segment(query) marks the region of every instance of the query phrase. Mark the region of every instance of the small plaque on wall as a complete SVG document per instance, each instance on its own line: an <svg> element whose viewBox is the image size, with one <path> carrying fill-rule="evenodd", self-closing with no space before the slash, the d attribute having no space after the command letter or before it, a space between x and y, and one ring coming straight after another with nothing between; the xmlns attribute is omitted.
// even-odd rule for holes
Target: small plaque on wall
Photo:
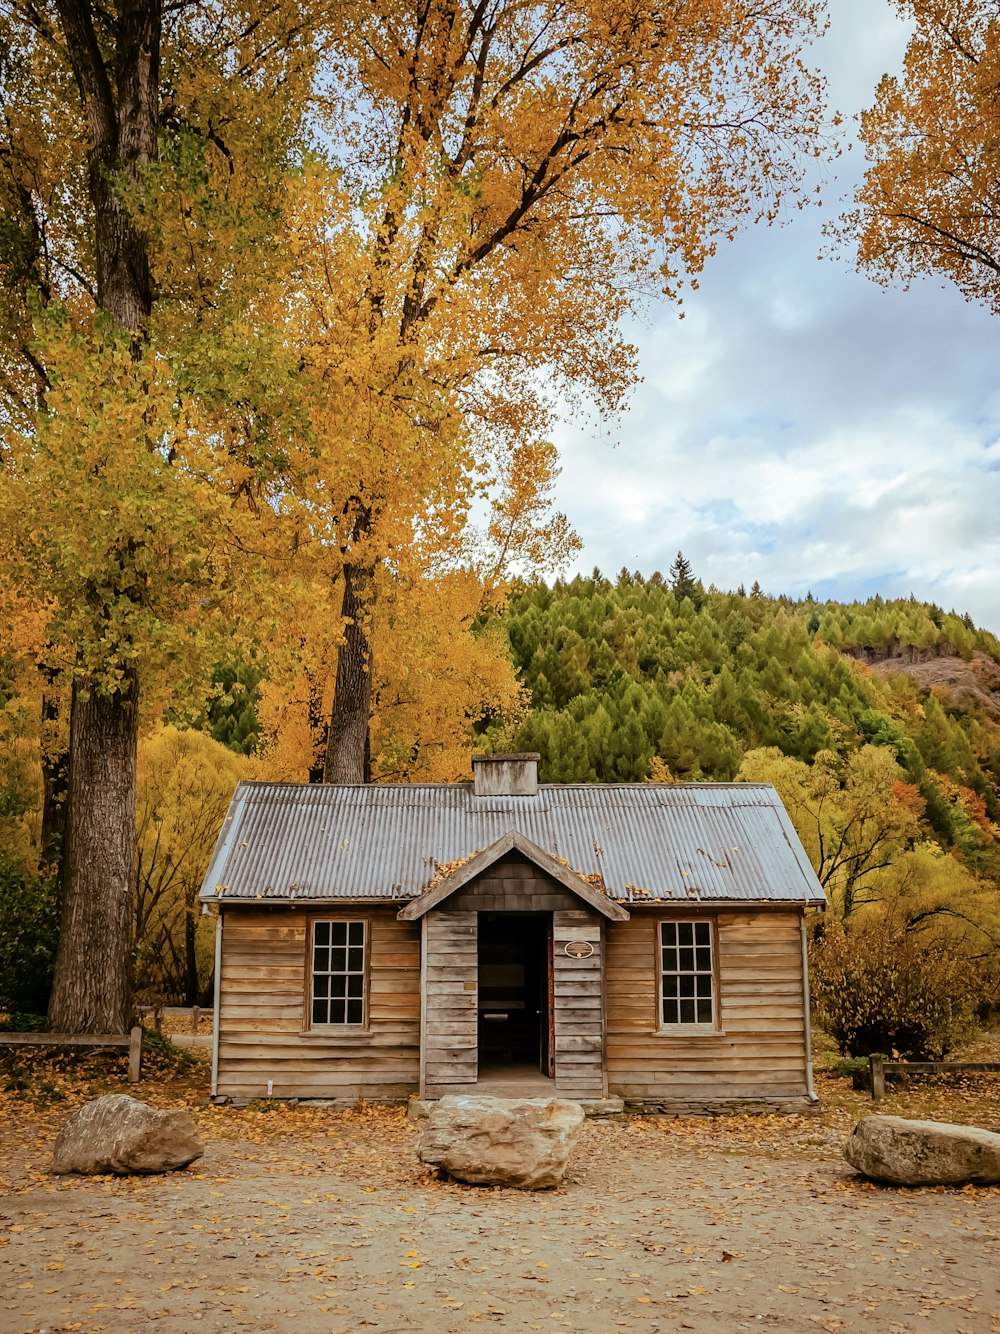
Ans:
<svg viewBox="0 0 1000 1334"><path fill-rule="evenodd" d="M592 943L584 940L570 940L565 943L564 948L564 953L571 958L580 959L590 958L594 952L594 947Z"/></svg>

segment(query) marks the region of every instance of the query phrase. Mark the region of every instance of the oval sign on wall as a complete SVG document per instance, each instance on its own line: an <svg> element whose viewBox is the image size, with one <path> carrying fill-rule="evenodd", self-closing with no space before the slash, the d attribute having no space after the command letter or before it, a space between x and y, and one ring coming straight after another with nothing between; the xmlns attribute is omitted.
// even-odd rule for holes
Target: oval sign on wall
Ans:
<svg viewBox="0 0 1000 1334"><path fill-rule="evenodd" d="M569 940L564 946L564 953L571 958L581 959L588 958L594 954L594 945L588 941L576 940Z"/></svg>

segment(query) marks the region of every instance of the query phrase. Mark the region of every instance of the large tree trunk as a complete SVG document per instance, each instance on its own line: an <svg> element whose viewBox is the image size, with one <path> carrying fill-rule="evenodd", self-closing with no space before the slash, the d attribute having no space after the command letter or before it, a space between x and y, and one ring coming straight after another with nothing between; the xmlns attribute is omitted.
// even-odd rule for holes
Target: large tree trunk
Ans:
<svg viewBox="0 0 1000 1334"><path fill-rule="evenodd" d="M344 568L344 586L342 612L345 622L345 638L338 652L335 690L323 778L329 783L358 784L370 782L370 754L369 731L372 694L371 620L374 577L371 569L347 563Z"/></svg>
<svg viewBox="0 0 1000 1334"><path fill-rule="evenodd" d="M74 1033L127 1031L131 1013L132 886L135 842L134 823L138 713L138 684L133 674L123 682L121 691L110 697L93 689L85 700L80 686L74 687L70 747L69 817L61 925L54 981L48 1019L52 1031Z"/></svg>
<svg viewBox="0 0 1000 1334"><path fill-rule="evenodd" d="M159 117L159 66L161 31L161 0L125 0L118 6L110 71L105 63L94 27L94 8L88 0L58 0L57 7L68 53L89 125L91 145L88 157L88 189L94 212L98 303L121 328L138 333L145 329L153 305L147 237L134 223L118 191L117 176L134 177L138 169L156 160Z"/></svg>
<svg viewBox="0 0 1000 1334"><path fill-rule="evenodd" d="M128 666L119 691L105 695L94 680L78 682L72 694L70 762L62 913L55 979L49 1009L49 1028L64 1032L125 1031L131 1018L132 893L135 851L135 786L139 682ZM113 48L106 59L95 30L91 0L57 0L57 9L89 133L88 188L93 211L98 304L120 328L132 332L134 354L140 357L143 336L153 304L147 236L133 221L118 192L117 176L131 177L156 159L159 112L159 70L162 0L123 0L114 12L102 12L106 43L110 32Z"/></svg>

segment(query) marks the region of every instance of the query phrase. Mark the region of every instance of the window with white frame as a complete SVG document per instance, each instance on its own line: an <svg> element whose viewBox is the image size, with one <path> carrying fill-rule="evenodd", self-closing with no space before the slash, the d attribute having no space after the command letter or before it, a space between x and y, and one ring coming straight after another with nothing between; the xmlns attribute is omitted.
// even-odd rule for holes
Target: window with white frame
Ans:
<svg viewBox="0 0 1000 1334"><path fill-rule="evenodd" d="M685 1025L714 1025L714 979L712 949L712 926L709 920L660 922L661 964L661 1017L664 1026Z"/></svg>
<svg viewBox="0 0 1000 1334"><path fill-rule="evenodd" d="M311 1022L313 1026L340 1025L362 1025L364 1021L365 987L366 924L364 920L318 920L313 922L311 973Z"/></svg>

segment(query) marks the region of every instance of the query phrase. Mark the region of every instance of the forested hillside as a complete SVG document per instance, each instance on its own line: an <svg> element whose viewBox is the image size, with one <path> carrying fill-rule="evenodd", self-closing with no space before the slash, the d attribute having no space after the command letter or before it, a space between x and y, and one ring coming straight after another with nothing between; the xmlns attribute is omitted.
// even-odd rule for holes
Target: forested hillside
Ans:
<svg viewBox="0 0 1000 1334"><path fill-rule="evenodd" d="M994 666L1000 659L1000 642L967 619L914 600L839 604L710 591L681 597L662 577L623 573L613 583L596 572L589 578L522 588L512 597L506 622L514 659L532 699L531 713L515 733L517 746L540 751L546 781L638 781L653 776L689 780L736 778L746 751L767 747L808 763L822 750L844 757L865 743L888 748L926 802L935 831L948 843L960 837L959 822L952 811L955 784L970 790L992 820L999 814L1000 733L988 711ZM981 679L981 701L966 690L922 690L909 671L928 658L966 663L970 680Z"/></svg>

